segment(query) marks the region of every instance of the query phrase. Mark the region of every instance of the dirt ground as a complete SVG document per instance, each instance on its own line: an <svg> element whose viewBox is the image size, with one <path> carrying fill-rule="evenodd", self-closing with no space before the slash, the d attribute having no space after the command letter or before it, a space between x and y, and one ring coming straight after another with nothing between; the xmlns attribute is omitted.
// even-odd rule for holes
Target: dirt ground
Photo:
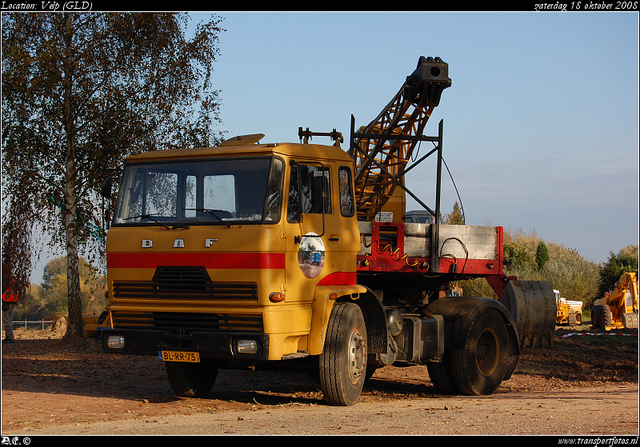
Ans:
<svg viewBox="0 0 640 447"><path fill-rule="evenodd" d="M2 345L2 434L31 433L35 430L110 421L155 421L159 418L180 415L196 415L270 408L313 408L324 405L319 386L304 374L248 371L221 371L213 391L208 397L200 399L176 398L170 389L163 364L156 357L119 355L102 353L99 343L93 339L62 340L62 331L17 330L15 343ZM633 389L637 396L638 374L638 335L630 332L613 335L565 335L590 331L589 325L572 328L557 328L555 347L528 349L521 355L519 365L511 380L503 382L496 395L522 396L526 393L535 393L595 388L605 393L609 390ZM358 404L375 404L379 408L388 403L401 399L439 397L430 382L425 366L414 366L405 368L389 367L378 370L366 385ZM638 410L636 406L623 411L635 413L626 419L638 426ZM576 417L576 407L569 407L567 417Z"/></svg>

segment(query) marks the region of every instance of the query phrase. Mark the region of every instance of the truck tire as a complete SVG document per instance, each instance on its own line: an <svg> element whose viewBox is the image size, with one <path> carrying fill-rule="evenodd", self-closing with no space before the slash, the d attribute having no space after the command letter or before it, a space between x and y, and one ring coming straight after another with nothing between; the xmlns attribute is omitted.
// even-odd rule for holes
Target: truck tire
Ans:
<svg viewBox="0 0 640 447"><path fill-rule="evenodd" d="M463 394L474 395L485 395L492 394L498 387L505 376L509 354L507 329L503 319L499 314L491 309L486 309L475 316L466 335L465 347L451 350L451 370L454 381L457 387Z"/></svg>
<svg viewBox="0 0 640 447"><path fill-rule="evenodd" d="M320 385L326 402L331 405L346 406L355 404L361 393L365 379L367 367L367 335L364 317L358 305L351 303L335 303L329 320L324 348L319 360Z"/></svg>
<svg viewBox="0 0 640 447"><path fill-rule="evenodd" d="M430 379L436 390L440 394L452 395L461 394L453 379L450 361L451 354L449 350L445 350L442 360L439 362L427 362L427 368Z"/></svg>
<svg viewBox="0 0 640 447"><path fill-rule="evenodd" d="M218 365L213 361L208 359L204 359L199 363L165 362L166 370L170 385L176 396L187 397L202 397L207 395L212 389L218 374Z"/></svg>

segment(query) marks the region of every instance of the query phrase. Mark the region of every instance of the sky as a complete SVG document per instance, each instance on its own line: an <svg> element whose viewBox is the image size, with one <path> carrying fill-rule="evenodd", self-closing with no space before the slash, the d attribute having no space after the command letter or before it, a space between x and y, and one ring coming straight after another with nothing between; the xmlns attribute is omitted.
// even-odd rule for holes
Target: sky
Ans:
<svg viewBox="0 0 640 447"><path fill-rule="evenodd" d="M598 263L627 245L638 243L638 13L588 12L252 12L215 11L191 13L191 27L214 14L224 18L212 83L220 91L222 123L217 128L229 138L235 135L265 133L264 142L298 142L299 126L323 133L336 129L348 138L352 114L358 127L370 123L391 100L414 69L420 56L436 56L448 63L452 86L446 89L425 130L425 135L436 136L440 120L444 128L443 156L457 186L468 225L490 225L536 233L540 239L576 249L583 258ZM435 161L427 161L413 169L406 180L407 186L429 206L435 208ZM450 212L458 198L452 180L445 174L442 183L442 212ZM333 144L328 138L315 137L312 143ZM34 282L41 283L41 270L34 271ZM408 210L420 207L409 199ZM429 143L423 143L421 154L427 153Z"/></svg>
<svg viewBox="0 0 640 447"><path fill-rule="evenodd" d="M264 142L298 141L298 126L325 133L334 128L348 137L352 113L358 126L369 124L396 94L407 76L413 72L420 56L438 56L448 63L452 86L445 90L423 133L437 136L439 120L443 120L443 155L458 190L468 225L496 225L512 230L535 231L540 239L576 249L587 261L605 262L610 254L638 241L638 13L589 13L425 12L403 13L381 12L212 12L224 19L219 43L221 54L214 65L213 84L220 90L222 129L228 137L244 134L265 133ZM428 205L435 208L435 162L427 161L412 170L406 181L409 188ZM443 177L442 212L450 212L458 199L453 183L447 174ZM315 137L313 143L333 144L328 138ZM194 25L202 15L191 14ZM419 206L411 200L407 206L412 209ZM430 149L426 142L421 154Z"/></svg>

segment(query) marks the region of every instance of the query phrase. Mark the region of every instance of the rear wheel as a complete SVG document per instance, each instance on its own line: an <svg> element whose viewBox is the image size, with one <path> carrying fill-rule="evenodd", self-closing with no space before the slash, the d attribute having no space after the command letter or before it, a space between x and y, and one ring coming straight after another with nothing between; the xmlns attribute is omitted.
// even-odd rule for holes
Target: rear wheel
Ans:
<svg viewBox="0 0 640 447"><path fill-rule="evenodd" d="M460 392L453 379L450 361L451 354L449 350L445 350L442 360L439 362L427 362L427 368L430 379L435 388L438 393L451 395L460 394Z"/></svg>
<svg viewBox="0 0 640 447"><path fill-rule="evenodd" d="M345 406L355 404L361 393L366 376L367 366L367 334L364 320L361 310L355 303L335 303L332 310L323 351L319 360L320 384L327 404Z"/></svg>
<svg viewBox="0 0 640 447"><path fill-rule="evenodd" d="M199 363L166 362L166 372L172 389L177 396L188 397L202 397L207 395L212 389L218 374L218 367L216 363L209 359L204 359Z"/></svg>
<svg viewBox="0 0 640 447"><path fill-rule="evenodd" d="M490 308L476 315L471 324L466 337L464 348L451 350L451 370L454 381L457 387L462 393L472 395L483 395L492 394L501 383L506 373L509 354L507 329L502 317Z"/></svg>

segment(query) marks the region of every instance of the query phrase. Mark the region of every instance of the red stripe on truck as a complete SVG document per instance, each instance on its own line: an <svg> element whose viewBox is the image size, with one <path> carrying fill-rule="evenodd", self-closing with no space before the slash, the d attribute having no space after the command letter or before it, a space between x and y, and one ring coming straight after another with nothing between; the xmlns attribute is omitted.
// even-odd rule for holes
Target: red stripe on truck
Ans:
<svg viewBox="0 0 640 447"><path fill-rule="evenodd" d="M208 269L285 269L285 253L108 253L107 258L107 268L155 268L159 266L203 266Z"/></svg>

